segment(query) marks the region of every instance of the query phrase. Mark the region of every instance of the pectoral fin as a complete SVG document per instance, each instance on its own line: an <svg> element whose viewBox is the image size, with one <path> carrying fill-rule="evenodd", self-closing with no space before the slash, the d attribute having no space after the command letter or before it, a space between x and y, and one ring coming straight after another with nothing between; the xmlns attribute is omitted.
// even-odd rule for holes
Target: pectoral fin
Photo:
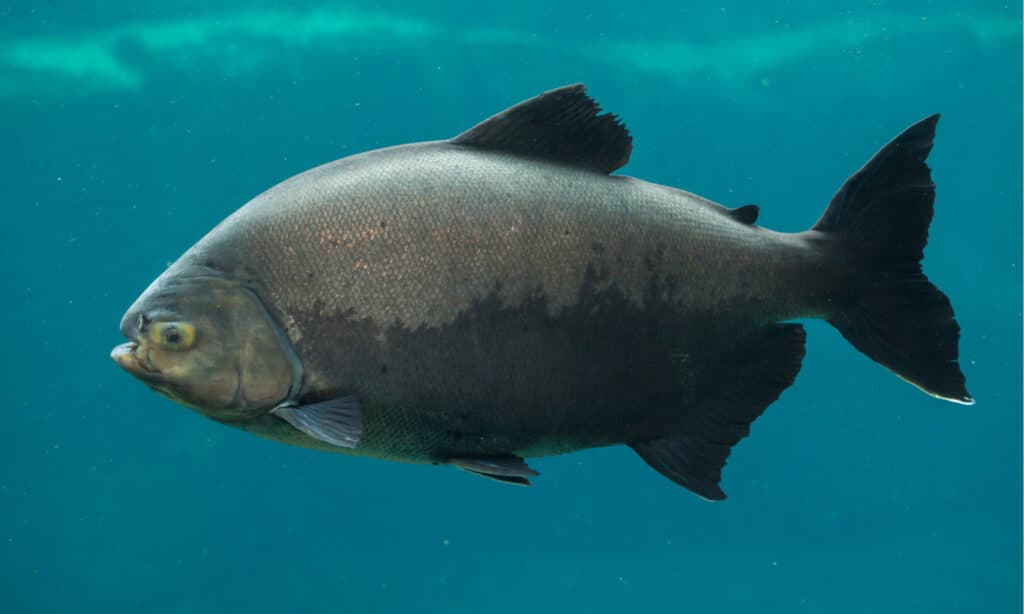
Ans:
<svg viewBox="0 0 1024 614"><path fill-rule="evenodd" d="M471 473L497 481L524 486L530 486L529 477L540 476L538 472L528 466L523 459L517 456L509 455L505 456L463 457L449 459L449 463Z"/></svg>
<svg viewBox="0 0 1024 614"><path fill-rule="evenodd" d="M359 401L355 396L348 396L317 403L302 405L285 405L275 408L271 413L283 419L299 430L313 438L338 447L353 448L358 446L362 436L363 428L361 408Z"/></svg>

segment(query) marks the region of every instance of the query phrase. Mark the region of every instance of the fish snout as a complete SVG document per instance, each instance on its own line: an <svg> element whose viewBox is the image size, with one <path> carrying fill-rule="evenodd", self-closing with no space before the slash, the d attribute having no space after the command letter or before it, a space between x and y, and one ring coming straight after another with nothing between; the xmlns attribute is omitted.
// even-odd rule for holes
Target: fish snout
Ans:
<svg viewBox="0 0 1024 614"><path fill-rule="evenodd" d="M120 367L131 373L136 374L144 370L142 366L137 352L138 348L138 342L132 341L117 346L112 350L110 356Z"/></svg>

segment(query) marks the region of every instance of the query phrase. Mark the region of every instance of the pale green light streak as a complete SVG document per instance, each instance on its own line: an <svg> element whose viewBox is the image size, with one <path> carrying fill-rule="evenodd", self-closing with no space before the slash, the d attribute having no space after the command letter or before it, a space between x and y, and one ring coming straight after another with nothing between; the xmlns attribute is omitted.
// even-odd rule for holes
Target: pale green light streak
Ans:
<svg viewBox="0 0 1024 614"><path fill-rule="evenodd" d="M606 66L609 71L651 73L679 83L701 75L714 78L721 87L743 87L740 82L795 63L822 56L850 53L885 38L913 35L942 36L968 33L982 46L993 46L1021 37L1021 22L1010 18L953 16L925 19L896 15L879 15L869 19L826 21L797 27L697 44L685 40L603 39L588 45L570 44L525 32L484 27L465 29L388 14L323 9L306 12L276 11L252 11L149 23L125 24L101 31L83 32L73 38L21 38L0 45L0 98L31 93L34 86L57 77L62 93L107 90L137 90L145 84L145 69L116 52L122 45L142 47L156 61L179 67L203 59L202 71L219 70L233 76L263 69L275 43L303 53L372 47L428 57L432 50L440 48L473 51L499 48L512 51L543 49L559 58Z"/></svg>

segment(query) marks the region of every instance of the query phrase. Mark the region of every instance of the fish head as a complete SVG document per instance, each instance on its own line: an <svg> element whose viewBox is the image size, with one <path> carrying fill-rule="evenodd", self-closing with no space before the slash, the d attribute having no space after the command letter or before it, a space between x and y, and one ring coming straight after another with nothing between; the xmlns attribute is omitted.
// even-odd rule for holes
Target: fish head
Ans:
<svg viewBox="0 0 1024 614"><path fill-rule="evenodd" d="M220 421L237 422L263 415L290 397L301 381L301 367L286 336L269 313L255 290L245 284L207 270L182 275L171 268L154 282L125 313L119 329L130 341L114 348L110 356L124 369L162 395Z"/></svg>

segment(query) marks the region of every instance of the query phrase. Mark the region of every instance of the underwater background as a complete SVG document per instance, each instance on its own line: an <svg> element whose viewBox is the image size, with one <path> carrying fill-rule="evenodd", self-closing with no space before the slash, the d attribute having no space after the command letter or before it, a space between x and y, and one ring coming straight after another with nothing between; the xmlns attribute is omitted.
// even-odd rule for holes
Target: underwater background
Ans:
<svg viewBox="0 0 1024 614"><path fill-rule="evenodd" d="M306 2L12 2L0 6L0 116L4 326L4 417L0 450L0 612L643 612L660 610L714 612L1021 612L1022 210L1021 6L1015 2L592 2L389 2L337 4ZM290 448L220 426L151 392L108 359L123 311L162 269L229 213L265 188L311 166L370 148L451 136L517 101L580 80L605 109L621 115L634 137L634 155L623 173L687 189L729 206L758 203L764 227L797 232L814 223L841 182L902 128L933 112L943 113L930 161L938 193L924 271L951 298L962 328L961 361L977 405L966 407L931 399L858 353L827 324L809 321L807 357L797 381L757 422L731 456L722 481L729 500L709 504L661 477L625 446L533 460L543 474L530 489L508 487L447 468L405 465Z"/></svg>

